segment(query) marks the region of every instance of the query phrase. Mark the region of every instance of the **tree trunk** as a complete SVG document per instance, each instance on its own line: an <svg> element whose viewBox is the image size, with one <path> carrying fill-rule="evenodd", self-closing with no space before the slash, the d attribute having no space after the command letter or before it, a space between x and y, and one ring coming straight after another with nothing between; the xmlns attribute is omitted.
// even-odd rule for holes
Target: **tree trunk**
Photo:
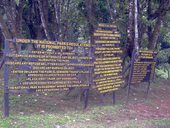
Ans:
<svg viewBox="0 0 170 128"><path fill-rule="evenodd" d="M22 37L22 19L23 9L25 1L26 0L20 0L19 3L19 4L16 8L17 13L16 11L16 16L15 29L16 37Z"/></svg>
<svg viewBox="0 0 170 128"><path fill-rule="evenodd" d="M112 11L113 14L113 18L116 19L116 14L117 16L116 12L117 14L116 5L116 0L111 0L113 1L112 4L113 2L112 6L113 10L112 8L113 12Z"/></svg>
<svg viewBox="0 0 170 128"><path fill-rule="evenodd" d="M3 34L4 38L9 38L10 40L11 36L10 37L11 34L9 30L8 27L4 21L2 15L0 15L0 27L1 31Z"/></svg>
<svg viewBox="0 0 170 128"><path fill-rule="evenodd" d="M135 14L134 18L135 32L134 43L134 47L137 52L139 49L139 38L138 25L138 0L136 0L134 1L135 9Z"/></svg>
<svg viewBox="0 0 170 128"><path fill-rule="evenodd" d="M114 18L112 9L110 5L110 2L111 1L107 0L107 3L110 15L111 19L110 17L111 21L112 23L114 19Z"/></svg>
<svg viewBox="0 0 170 128"><path fill-rule="evenodd" d="M170 1L169 0L166 0L162 1L159 8L155 13L156 14L154 14L149 17L153 16L151 17L155 17L155 15L159 16L157 18L157 20L152 33L149 38L149 44L148 48L153 50L156 49L157 43L157 42L159 35L161 27L162 22L164 19L167 13L167 9L168 11ZM158 12L160 13L157 13Z"/></svg>
<svg viewBox="0 0 170 128"><path fill-rule="evenodd" d="M39 0L38 1L39 9L41 21L44 32L45 36L46 36L47 40L50 40L50 37L48 31L48 27L47 29L48 25L47 22L48 24L48 19L45 19L45 15L43 10L45 9L49 9L47 8L43 8L43 1Z"/></svg>
<svg viewBox="0 0 170 128"><path fill-rule="evenodd" d="M147 18L148 21L150 17L148 16L150 16L152 12L151 11L151 0L148 0L148 4L147 13L148 17ZM149 42L150 42L149 38L151 37L152 32L152 28L149 24L147 32Z"/></svg>
<svg viewBox="0 0 170 128"><path fill-rule="evenodd" d="M1 58L3 54L3 52L2 52L5 39L4 33L3 32L1 22L0 25L0 60L1 62Z"/></svg>
<svg viewBox="0 0 170 128"><path fill-rule="evenodd" d="M68 41L68 37L69 33L68 34L69 30L68 31L69 27L69 21L70 20L66 19L64 24L64 28L63 39L64 40ZM68 13L69 15L70 5L70 0L67 0L66 7L65 8L66 16L69 17L69 16Z"/></svg>
<svg viewBox="0 0 170 128"><path fill-rule="evenodd" d="M133 0L130 0L129 3L129 11L128 18L128 22L127 35L128 33L127 40L127 47L125 49L125 54L124 52L125 56L127 55L131 57L134 45L134 39L133 41L134 37L134 31L133 27L134 21L133 8L134 10Z"/></svg>
<svg viewBox="0 0 170 128"><path fill-rule="evenodd" d="M15 38L16 36L15 26L16 20L15 22L16 18L16 12L14 6L15 5L13 1L4 0L3 2L3 6L5 13L7 17L7 23L8 29L10 33L10 38Z"/></svg>
<svg viewBox="0 0 170 128"><path fill-rule="evenodd" d="M54 0L54 3L55 15L56 29L56 33L55 34L56 40L60 40L61 29L60 25L61 27L61 15L60 17L61 13L61 4L60 0Z"/></svg>
<svg viewBox="0 0 170 128"><path fill-rule="evenodd" d="M89 34L92 35L94 31L96 23L96 20L94 14L94 0L85 0L86 11L87 13L87 17L86 17L88 22L89 28ZM91 43L94 44L93 38L91 36Z"/></svg>
<svg viewBox="0 0 170 128"><path fill-rule="evenodd" d="M154 28L154 32L153 30L151 37L150 35L149 40L150 41L149 44L149 49L154 50L156 48L157 42L159 36L161 25L163 18L162 16L158 18Z"/></svg>
<svg viewBox="0 0 170 128"><path fill-rule="evenodd" d="M8 31L9 31L8 35L4 35L9 37L6 38L12 39L18 37L20 34L21 36L21 28L22 12L23 6L21 6L23 3L22 4L20 3L24 1L22 0L21 0L19 4L20 8L21 9L17 10L18 8L16 7L18 7L16 3L16 1L14 1L4 0L2 3L3 8L5 12L7 18L6 22ZM12 46L11 44L11 48L15 51L17 52L18 50L16 45L15 42ZM3 17L1 20L3 21ZM4 29L3 27L2 29ZM4 34L6 34L5 32Z"/></svg>

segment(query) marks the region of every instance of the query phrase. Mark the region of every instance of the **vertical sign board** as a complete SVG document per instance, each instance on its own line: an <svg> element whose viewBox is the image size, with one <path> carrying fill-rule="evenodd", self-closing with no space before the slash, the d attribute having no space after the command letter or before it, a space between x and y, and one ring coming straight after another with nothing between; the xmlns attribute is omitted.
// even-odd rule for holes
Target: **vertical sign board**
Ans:
<svg viewBox="0 0 170 128"><path fill-rule="evenodd" d="M113 92L119 89L124 82L122 78L121 71L122 73L122 62L121 57L122 51L120 47L119 34L117 31L116 26L113 24L100 23L94 33L95 46L94 57L95 55L94 66L94 84L96 85L93 87L99 91L99 93L104 93Z"/></svg>
<svg viewBox="0 0 170 128"><path fill-rule="evenodd" d="M82 88L88 88L89 84L87 80L80 79L84 76L88 76L89 72L89 68L93 66L93 64L89 64L89 62L92 58L88 55L91 45L86 43L66 42L56 42L41 40L20 39L16 39L10 43L20 44L24 46L34 45L36 50L28 51L29 50L21 51L18 53L10 51L6 52L6 58L8 59L5 63L6 71L5 69L5 88L7 85L10 92L29 92L60 91L69 90L69 88L81 87ZM10 74L14 76L19 74L22 78L16 85L8 86L8 80L9 74L7 73L8 69ZM10 71L8 67L13 67ZM80 48L83 50L79 53ZM9 48L9 46L6 47Z"/></svg>
<svg viewBox="0 0 170 128"><path fill-rule="evenodd" d="M133 70L131 84L135 84L143 82L147 82L153 79L154 73L156 62L156 58L157 52L151 51L144 51L140 50L139 53L140 54L136 56L135 59L133 66Z"/></svg>
<svg viewBox="0 0 170 128"><path fill-rule="evenodd" d="M154 51L146 50L139 50L139 52L133 52L132 62L130 74L128 85L129 87L128 92L128 96L129 98L130 89L130 85L133 84L138 84L142 82L149 82L149 84L147 90L147 94L148 94L150 83L150 81L152 81L154 76L156 61L156 57L158 53Z"/></svg>

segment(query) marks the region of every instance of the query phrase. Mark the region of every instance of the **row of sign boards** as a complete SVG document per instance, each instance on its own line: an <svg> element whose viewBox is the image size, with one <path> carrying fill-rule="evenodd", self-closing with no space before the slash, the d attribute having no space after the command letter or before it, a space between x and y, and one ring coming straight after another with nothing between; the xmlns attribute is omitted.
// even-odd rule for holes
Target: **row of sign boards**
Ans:
<svg viewBox="0 0 170 128"><path fill-rule="evenodd" d="M122 68L122 52L119 39L120 35L117 30L116 26L113 24L106 24L102 23L98 25L98 26L93 35L94 43L93 45L89 43L65 42L58 42L42 40L22 39L6 40L5 45L5 54L6 58L5 60L4 83L4 106L8 108L4 108L4 112L7 117L9 111L8 100L9 102L8 93L11 92L40 92L49 91L47 92L56 91L65 91L71 88L81 88L85 89L89 91L89 88L92 88L96 90L101 94L115 91L122 87L125 83L123 79ZM133 54L133 59L129 82L130 84L134 84L139 83L145 81L149 81L153 78L155 64L156 52L150 51L140 51ZM17 83L13 85L9 85L9 82L8 82L10 75L17 77ZM18 54L10 48L15 42L19 50Z"/></svg>

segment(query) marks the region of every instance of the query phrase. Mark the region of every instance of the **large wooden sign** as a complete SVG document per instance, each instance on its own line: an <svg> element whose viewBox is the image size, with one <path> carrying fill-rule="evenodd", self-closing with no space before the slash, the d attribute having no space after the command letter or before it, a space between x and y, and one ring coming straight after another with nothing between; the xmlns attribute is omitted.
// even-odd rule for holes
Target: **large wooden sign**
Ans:
<svg viewBox="0 0 170 128"><path fill-rule="evenodd" d="M41 40L19 39L13 40L6 40L5 45L5 56L4 79L4 115L6 118L9 114L9 93L22 92L31 93L29 92L59 91L63 91L68 90L71 88L85 88L83 89L89 88L89 84L90 78L89 80L90 67L93 67L93 64L89 62L93 59L89 55L91 46L87 43L69 42L57 42ZM17 82L9 85L9 77L16 77ZM15 42L18 52L17 52L11 48ZM30 50L30 46L32 47Z"/></svg>
<svg viewBox="0 0 170 128"><path fill-rule="evenodd" d="M88 74L89 72L88 68L93 65L88 63L90 59L93 59L87 55L89 54L84 53L84 55L81 54L76 51L78 47L82 47L85 49L89 50L90 46L89 44L85 43L63 42L42 41L38 40L18 39L10 43L15 43L21 47L22 47L23 44L28 44L29 46L31 42L34 46L36 50L28 51L26 53L22 52L16 54L11 51L7 52L6 56L8 59L5 64L14 67L9 73L15 74L19 76L20 78L22 75L22 80L19 81L15 87L15 85L9 86L9 90L24 90L29 89L33 90L37 92L48 91L55 91L68 90L69 88L76 87L87 87L88 85L86 81L86 83L81 80L79 78L81 74Z"/></svg>
<svg viewBox="0 0 170 128"><path fill-rule="evenodd" d="M95 43L94 48L95 46L94 55L95 56L94 63L94 80L93 80L95 85L94 88L95 88L101 93L114 92L112 91L118 90L123 83L121 72L122 72L122 61L121 57L122 51L120 47L120 43L119 38L120 34L118 33L115 25L114 24L110 24L103 23L99 24L98 23L98 27L95 31L93 37L94 35L94 41Z"/></svg>

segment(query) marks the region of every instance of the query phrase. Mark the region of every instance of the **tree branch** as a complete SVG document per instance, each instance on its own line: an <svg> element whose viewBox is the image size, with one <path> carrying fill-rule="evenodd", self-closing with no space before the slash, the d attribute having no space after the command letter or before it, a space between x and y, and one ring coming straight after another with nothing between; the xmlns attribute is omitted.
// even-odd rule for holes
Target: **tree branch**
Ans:
<svg viewBox="0 0 170 128"><path fill-rule="evenodd" d="M149 20L153 20L160 16L162 13L167 12L170 8L165 8L168 4L169 6L169 0L164 0L166 1L161 1L159 8L153 13L149 15Z"/></svg>

